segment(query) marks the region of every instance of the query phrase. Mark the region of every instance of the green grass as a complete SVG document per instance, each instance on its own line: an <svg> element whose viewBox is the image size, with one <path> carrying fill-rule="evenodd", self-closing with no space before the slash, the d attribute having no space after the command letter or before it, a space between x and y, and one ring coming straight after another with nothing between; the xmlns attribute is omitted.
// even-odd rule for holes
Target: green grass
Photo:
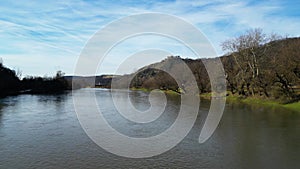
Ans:
<svg viewBox="0 0 300 169"><path fill-rule="evenodd" d="M238 101L249 104L254 104L267 105L272 106L281 105L280 103L273 100L261 98L255 97L251 97L243 98L236 96L228 96L225 98L229 101Z"/></svg>
<svg viewBox="0 0 300 169"><path fill-rule="evenodd" d="M181 94L177 92L172 90L164 90L156 89L159 90L167 94L172 95L179 95ZM130 88L130 90L142 91L147 92L151 92L152 90L151 89L143 88L137 88L133 87L135 88Z"/></svg>
<svg viewBox="0 0 300 169"><path fill-rule="evenodd" d="M138 88L132 87L134 88L130 88L130 90L140 91L149 92L152 90L145 88Z"/></svg>
<svg viewBox="0 0 300 169"><path fill-rule="evenodd" d="M246 104L264 106L275 107L282 107L293 111L300 112L300 102L285 104L283 104L278 101L268 99L260 98L249 97L247 98L241 98L234 96L228 96L226 99L230 102L237 102L235 101L241 102Z"/></svg>
<svg viewBox="0 0 300 169"><path fill-rule="evenodd" d="M251 97L243 98L239 96L235 96L231 95L226 97L226 101L229 102L238 102L247 104L252 105L263 106L274 107L274 108L278 107L284 108L298 112L300 112L300 102L291 103L287 104L283 104L278 101L264 98L256 97ZM211 94L209 93L204 93L206 94L201 94L200 97L204 99L211 99Z"/></svg>
<svg viewBox="0 0 300 169"><path fill-rule="evenodd" d="M244 98L237 96L236 96L231 95L226 97L227 102L238 102L247 104L252 105L262 106L277 107L285 108L290 110L295 111L300 113L300 102L285 104L280 103L279 101L268 99L257 97L250 97ZM167 94L174 95L179 95L181 94L177 92L172 90L159 90ZM204 99L211 99L211 93L204 93L199 95L201 96L200 97ZM136 90L140 91L149 92L151 91L151 89L143 88L131 88L131 90Z"/></svg>
<svg viewBox="0 0 300 169"><path fill-rule="evenodd" d="M211 99L211 95L213 94L210 93L202 93L201 95L200 93L200 98L207 99Z"/></svg>
<svg viewBox="0 0 300 169"><path fill-rule="evenodd" d="M292 103L284 105L284 107L295 111L300 112L300 102L295 102L297 103Z"/></svg>
<svg viewBox="0 0 300 169"><path fill-rule="evenodd" d="M177 92L172 90L161 90L167 94L174 95L179 95L181 94Z"/></svg>

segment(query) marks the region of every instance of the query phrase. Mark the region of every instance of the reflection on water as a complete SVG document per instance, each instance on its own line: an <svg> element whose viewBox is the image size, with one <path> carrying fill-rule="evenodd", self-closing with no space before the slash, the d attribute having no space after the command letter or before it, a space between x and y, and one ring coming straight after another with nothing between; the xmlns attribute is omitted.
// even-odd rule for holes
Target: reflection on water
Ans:
<svg viewBox="0 0 300 169"><path fill-rule="evenodd" d="M121 133L131 137L143 138L157 135L163 132L167 129L173 124L177 117L179 111L180 105L180 97L176 97L172 99L171 96L168 96L168 103L165 108L165 110L159 118L152 122L146 123L136 123L125 118L120 114L116 108L114 108L113 101L111 98L111 94L107 92L107 99L104 103L102 97L97 97L99 107L105 118L112 127ZM150 104L148 96L148 93L143 92L139 91L122 91L118 93L116 102L125 102L118 105L124 107L130 107L125 101L129 94L129 96L133 107L140 111L145 111L150 108ZM160 102L160 100L157 101Z"/></svg>
<svg viewBox="0 0 300 169"><path fill-rule="evenodd" d="M227 104L221 122L213 136L203 144L198 144L198 139L210 102L202 101L198 118L194 127L189 134L179 145L167 152L155 157L144 159L129 159L113 155L100 148L90 140L81 128L73 107L72 92L59 95L24 95L7 97L0 100L0 168L128 168L248 168L297 168L300 158L300 114L283 109L253 106L241 104ZM95 92L101 110L110 124L119 131L130 136L139 137L148 137L164 131L173 123L177 116L180 99L175 96L168 96L168 103L165 112L156 121L142 125L128 121L117 112L111 100L111 94L109 90L86 89L75 91L82 96L82 101L85 101L86 92ZM139 91L131 91L129 95L133 105L141 111L148 109L150 105L147 94ZM128 91L122 91L119 97L127 97Z"/></svg>

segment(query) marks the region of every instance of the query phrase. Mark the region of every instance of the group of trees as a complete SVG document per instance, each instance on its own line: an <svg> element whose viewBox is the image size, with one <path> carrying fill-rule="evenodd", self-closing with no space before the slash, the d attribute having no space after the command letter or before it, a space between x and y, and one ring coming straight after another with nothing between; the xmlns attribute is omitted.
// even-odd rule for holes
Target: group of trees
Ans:
<svg viewBox="0 0 300 169"><path fill-rule="evenodd" d="M137 73L137 74L133 79L130 85L130 87L140 88L155 89L170 90L177 91L179 87L177 83L174 78L173 78L167 73L166 72L151 68L148 68L143 71Z"/></svg>
<svg viewBox="0 0 300 169"><path fill-rule="evenodd" d="M299 100L300 76L300 53L299 49L300 43L300 38L292 38L282 37L275 34L269 35L265 34L261 29L253 29L248 31L244 34L235 38L226 41L222 43L223 50L229 52L224 56L220 57L224 67L226 75L227 85L228 92L234 95L239 95L245 97L252 96L269 97L267 98L281 99L285 101L292 101ZM206 93L211 91L210 81L203 62L209 59L182 59L179 57L174 56L168 58L161 62L143 68L132 74L121 77L115 80L119 84L127 84L126 80L131 79L130 87L157 89L167 89L176 91L180 88L184 89L190 85L189 80L178 83L167 73L160 69L163 68L174 73L178 76L185 75L184 71L179 69L179 60L184 61L188 66L196 79L200 93Z"/></svg>
<svg viewBox="0 0 300 169"><path fill-rule="evenodd" d="M64 78L61 74L60 76L60 70L55 77L43 77L45 78L39 77L33 77L31 76L23 78L21 82L21 88L23 92L35 94L47 94L58 93L68 89L70 89L69 84Z"/></svg>
<svg viewBox="0 0 300 169"><path fill-rule="evenodd" d="M0 96L6 96L4 95L14 94L20 89L21 83L20 79L17 77L16 72L7 68L3 66L2 59L0 59Z"/></svg>
<svg viewBox="0 0 300 169"><path fill-rule="evenodd" d="M299 94L295 89L299 88L300 80L300 53L299 49L300 43L300 38L284 38L275 34L269 36L263 33L261 29L255 29L247 31L244 35L226 41L222 43L223 50L229 51L228 55L221 58L225 68L228 87L232 94L238 94L244 96L254 96L256 95L268 97L272 97L276 99L295 100L299 99Z"/></svg>
<svg viewBox="0 0 300 169"><path fill-rule="evenodd" d="M58 71L55 77L48 78L36 77L29 76L22 79L20 79L19 74L19 73L15 71L5 67L1 60L0 65L0 96L4 96L17 94L22 93L42 94L51 93L55 93L63 91L67 89L69 89L69 85L65 79L64 79L62 71Z"/></svg>
<svg viewBox="0 0 300 169"><path fill-rule="evenodd" d="M144 67L140 69L136 72L132 74L120 76L113 79L114 83L112 87L117 88L128 88L126 87L135 88L159 89L164 90L172 90L180 93L188 90L190 91L194 89L196 85L198 86L200 93L210 92L210 84L208 76L202 60L183 59L178 56L170 56L161 62L157 63ZM191 81L194 77L197 83L195 84Z"/></svg>

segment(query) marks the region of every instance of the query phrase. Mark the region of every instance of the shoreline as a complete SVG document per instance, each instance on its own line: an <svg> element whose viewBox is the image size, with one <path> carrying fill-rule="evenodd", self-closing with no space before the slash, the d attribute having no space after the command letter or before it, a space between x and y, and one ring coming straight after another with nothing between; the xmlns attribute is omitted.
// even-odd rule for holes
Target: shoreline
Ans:
<svg viewBox="0 0 300 169"><path fill-rule="evenodd" d="M174 95L180 95L182 94L176 91L170 90L155 89L153 89L154 90L158 90L163 92L167 94ZM129 88L129 90L135 91L139 91L150 92L153 90L151 89L143 88L138 88L132 87L134 88Z"/></svg>
<svg viewBox="0 0 300 169"><path fill-rule="evenodd" d="M243 98L239 96L229 95L230 96L226 96L226 102L235 103L242 103L250 105L254 105L263 106L283 108L288 109L292 111L300 113L300 101L291 103L286 103L288 104L281 103L278 101L270 99L266 99L257 97L251 97ZM204 94L199 94L200 99L211 100L211 93L202 93ZM165 90L157 89L167 94L176 95L181 95L180 93L172 90ZM141 88L130 88L130 90L137 91L151 92L151 89Z"/></svg>
<svg viewBox="0 0 300 169"><path fill-rule="evenodd" d="M278 107L287 109L300 113L300 101L291 103L284 104L279 101L270 99L266 99L258 97L251 97L243 98L239 96L231 95L227 96L226 97L226 102L235 103L242 103L250 105L266 106L275 108ZM200 96L202 99L211 100L211 93L203 93L205 94L200 94Z"/></svg>

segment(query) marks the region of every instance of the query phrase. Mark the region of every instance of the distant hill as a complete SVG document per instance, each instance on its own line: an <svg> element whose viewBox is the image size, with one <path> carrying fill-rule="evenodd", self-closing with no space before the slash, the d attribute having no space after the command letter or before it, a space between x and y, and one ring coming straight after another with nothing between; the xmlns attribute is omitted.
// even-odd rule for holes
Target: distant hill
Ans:
<svg viewBox="0 0 300 169"><path fill-rule="evenodd" d="M234 53L219 57L224 67L226 73L227 87L231 94L238 95L245 97L250 96L256 96L287 100L299 100L300 76L300 38L288 38L284 39L278 40L259 46L255 50L257 53L255 63L252 58L254 50L244 50L239 53ZM179 92L179 89L192 87L189 81L183 81L179 84L167 73L159 69L163 69L172 72L178 76L185 76L184 70L178 69L180 61L184 61L189 67L196 78L200 93L206 93L210 92L210 83L207 72L203 63L208 60L212 61L215 59L183 59L178 56L172 56L160 62L143 67L134 73L116 77L114 79L115 87L120 88L125 88L128 86L132 88L141 88L156 89L173 90ZM250 67L252 63L255 67L255 75ZM244 56L249 56L248 58Z"/></svg>
<svg viewBox="0 0 300 169"><path fill-rule="evenodd" d="M89 76L85 77L81 76L64 76L64 78L68 83L70 87L71 85L73 89L75 89L89 87L95 87L110 88L111 81L113 77L116 77L116 75L103 75L99 76Z"/></svg>

